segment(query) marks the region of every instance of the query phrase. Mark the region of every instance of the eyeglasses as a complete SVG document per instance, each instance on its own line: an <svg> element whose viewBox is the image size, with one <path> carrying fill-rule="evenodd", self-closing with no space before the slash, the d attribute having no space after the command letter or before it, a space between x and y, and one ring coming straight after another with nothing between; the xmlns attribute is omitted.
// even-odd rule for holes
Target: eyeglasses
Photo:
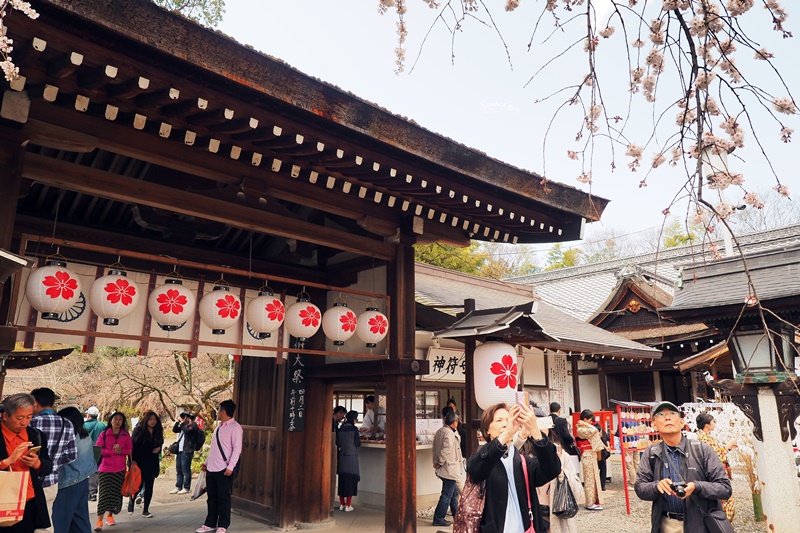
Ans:
<svg viewBox="0 0 800 533"><path fill-rule="evenodd" d="M663 410L658 412L653 415L654 418L662 418L668 415L672 418L681 416L681 414L677 412L669 410Z"/></svg>

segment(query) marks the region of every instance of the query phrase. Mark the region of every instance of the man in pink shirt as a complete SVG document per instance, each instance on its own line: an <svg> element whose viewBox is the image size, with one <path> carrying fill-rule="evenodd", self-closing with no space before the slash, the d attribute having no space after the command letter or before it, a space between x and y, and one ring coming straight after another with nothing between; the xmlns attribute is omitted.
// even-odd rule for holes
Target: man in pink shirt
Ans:
<svg viewBox="0 0 800 533"><path fill-rule="evenodd" d="M206 533L210 532L227 533L227 529L230 525L232 488L234 479L238 470L237 465L241 454L243 433L241 426L232 418L237 405L231 400L226 400L220 403L218 410L218 419L220 423L213 433L208 457L201 469L206 472L207 494L207 516L203 525L196 529L196 533Z"/></svg>

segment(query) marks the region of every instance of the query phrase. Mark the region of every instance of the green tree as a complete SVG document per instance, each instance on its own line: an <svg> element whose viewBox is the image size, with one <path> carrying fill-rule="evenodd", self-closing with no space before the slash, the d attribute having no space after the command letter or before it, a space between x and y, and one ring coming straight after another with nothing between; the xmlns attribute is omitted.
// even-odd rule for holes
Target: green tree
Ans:
<svg viewBox="0 0 800 533"><path fill-rule="evenodd" d="M689 244L697 243L700 237L697 235L702 235L705 230L701 227L694 227L694 225L688 224L677 219L673 219L664 227L663 234L663 247L668 248Z"/></svg>
<svg viewBox="0 0 800 533"><path fill-rule="evenodd" d="M547 263L544 270L553 270L561 268L576 266L581 264L581 259L584 254L582 251L576 248L572 248L567 250L562 249L561 243L555 243L547 254Z"/></svg>
<svg viewBox="0 0 800 533"><path fill-rule="evenodd" d="M472 241L469 247L463 248L437 243L422 245L415 245L415 259L420 262L469 274L481 276L481 270L489 259L489 253L482 251L478 241Z"/></svg>
<svg viewBox="0 0 800 533"><path fill-rule="evenodd" d="M191 19L215 28L222 20L225 12L225 0L152 0L158 5L168 10L178 12Z"/></svg>

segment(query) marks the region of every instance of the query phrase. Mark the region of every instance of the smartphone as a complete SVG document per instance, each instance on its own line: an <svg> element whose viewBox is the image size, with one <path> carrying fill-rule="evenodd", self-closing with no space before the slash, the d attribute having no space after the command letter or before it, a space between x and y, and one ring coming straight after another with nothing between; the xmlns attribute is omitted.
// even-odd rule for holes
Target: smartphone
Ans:
<svg viewBox="0 0 800 533"><path fill-rule="evenodd" d="M30 455L37 454L38 452L41 448L41 446L36 446L29 448L28 453Z"/></svg>
<svg viewBox="0 0 800 533"><path fill-rule="evenodd" d="M517 405L523 406L530 407L528 393L527 391L518 390L515 394L516 398Z"/></svg>

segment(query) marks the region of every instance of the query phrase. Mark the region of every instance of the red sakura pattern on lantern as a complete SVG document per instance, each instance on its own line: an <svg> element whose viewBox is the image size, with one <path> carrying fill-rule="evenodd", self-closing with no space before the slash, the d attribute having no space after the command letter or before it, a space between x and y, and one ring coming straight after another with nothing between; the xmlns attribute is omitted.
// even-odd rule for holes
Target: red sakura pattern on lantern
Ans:
<svg viewBox="0 0 800 533"><path fill-rule="evenodd" d="M245 313L246 320L252 335L258 339L265 339L271 337L271 332L275 331L282 325L285 315L285 308L283 303L279 299L275 298L272 290L267 287L262 287L257 296L246 306Z"/></svg>
<svg viewBox="0 0 800 533"><path fill-rule="evenodd" d="M489 337L474 350L473 358L474 370L474 390L476 402L480 408L485 410L493 405L501 402L511 405L516 401L515 394L519 380L517 359L515 347L496 338Z"/></svg>
<svg viewBox="0 0 800 533"><path fill-rule="evenodd" d="M235 325L241 314L241 302L238 296L229 293L230 287L226 284L214 285L213 289L202 298L199 305L199 311L202 322L209 327L214 335L220 335L225 333L225 330ZM218 283L224 283L223 280Z"/></svg>
<svg viewBox="0 0 800 533"><path fill-rule="evenodd" d="M515 358L508 354L502 356L501 362L495 362L491 364L490 371L497 376L495 379L495 383L498 388L508 388L515 389L517 381L517 363L515 362Z"/></svg>
<svg viewBox="0 0 800 533"><path fill-rule="evenodd" d="M239 300L232 295L226 295L225 297L217 300L215 305L218 309L218 315L223 318L227 318L236 319L239 314L241 306Z"/></svg>
<svg viewBox="0 0 800 533"><path fill-rule="evenodd" d="M334 306L328 309L322 317L322 327L325 334L333 343L334 346L342 346L355 333L357 325L357 318L354 312L347 307L345 303L341 301L336 301Z"/></svg>
<svg viewBox="0 0 800 533"><path fill-rule="evenodd" d="M174 331L180 328L191 316L194 310L196 299L193 293L182 285L181 279L168 278L164 285L154 290L148 298L148 308L151 315L162 330L169 331Z"/></svg>
<svg viewBox="0 0 800 533"><path fill-rule="evenodd" d="M75 273L66 268L66 262L59 260L48 260L45 266L34 269L29 276L26 285L25 294L32 308L41 313L41 318L47 320L57 320L60 314L72 308L81 296L81 285L80 280Z"/></svg>
<svg viewBox="0 0 800 533"><path fill-rule="evenodd" d="M287 332L298 340L300 344L304 343L307 339L315 334L319 329L321 325L321 313L318 307L314 304L310 302L310 298L304 291L298 295L297 301L286 309L285 322L285 327Z"/></svg>
<svg viewBox="0 0 800 533"><path fill-rule="evenodd" d="M377 346L377 343L383 340L388 332L388 319L374 307L368 307L365 312L358 316L357 322L356 335L365 343L368 348L373 348Z"/></svg>
<svg viewBox="0 0 800 533"><path fill-rule="evenodd" d="M175 289L170 289L158 295L156 300L159 305L158 307L162 314L172 314L179 315L183 313L185 307L188 303L188 297Z"/></svg>
<svg viewBox="0 0 800 533"><path fill-rule="evenodd" d="M52 275L45 276L42 280L42 284L47 287L45 294L51 298L62 298L66 300L72 299L78 288L78 284L76 279L72 277L68 271L59 270Z"/></svg>
<svg viewBox="0 0 800 533"><path fill-rule="evenodd" d="M108 274L95 280L89 292L89 300L92 309L97 316L103 319L103 324L110 326L115 326L119 324L119 320L129 315L135 308L139 298L139 292L135 284L129 281L126 277L127 273L123 270L117 269L111 269Z"/></svg>
<svg viewBox="0 0 800 533"><path fill-rule="evenodd" d="M124 306L129 306L134 302L133 298L138 295L136 287L127 280L123 279L117 279L105 284L104 291L107 293L106 298L110 303L117 304L121 304Z"/></svg>

